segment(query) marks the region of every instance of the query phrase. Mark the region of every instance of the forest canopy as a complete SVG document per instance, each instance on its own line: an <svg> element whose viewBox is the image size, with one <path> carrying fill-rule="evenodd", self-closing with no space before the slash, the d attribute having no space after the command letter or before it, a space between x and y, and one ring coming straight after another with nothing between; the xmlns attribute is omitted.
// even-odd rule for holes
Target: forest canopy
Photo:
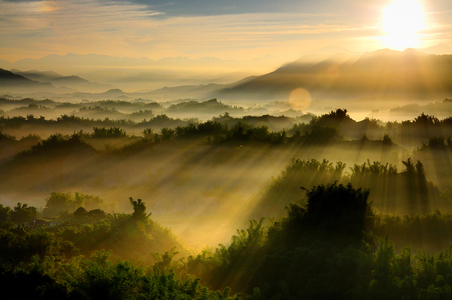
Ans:
<svg viewBox="0 0 452 300"><path fill-rule="evenodd" d="M231 108L218 101L173 103L164 111L162 106L105 101L79 108L88 115L64 114L55 118L28 116L0 116L0 191L0 238L5 246L0 249L0 283L16 290L7 295L12 299L34 298L83 299L113 298L124 299L152 298L163 299L440 299L451 297L452 271L450 243L452 239L451 144L452 130L450 118L440 119L423 113L414 119L400 122L383 122L375 119L353 120L346 109L336 109L319 116L304 114L297 117L264 115L238 117L226 112L207 120L175 118L162 112ZM90 114L132 114L138 119L94 118L86 117ZM32 109L44 109L27 99Z"/></svg>

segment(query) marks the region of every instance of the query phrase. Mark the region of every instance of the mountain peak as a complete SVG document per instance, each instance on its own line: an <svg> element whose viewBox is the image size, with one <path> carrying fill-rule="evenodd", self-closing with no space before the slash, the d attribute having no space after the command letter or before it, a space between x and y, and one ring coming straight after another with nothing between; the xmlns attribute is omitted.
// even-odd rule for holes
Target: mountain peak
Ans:
<svg viewBox="0 0 452 300"><path fill-rule="evenodd" d="M119 89L111 89L102 94L110 95L114 95L123 94L123 91Z"/></svg>
<svg viewBox="0 0 452 300"><path fill-rule="evenodd" d="M446 54L452 54L452 47L442 43L441 43L431 47L416 49L419 51L429 54L443 55Z"/></svg>

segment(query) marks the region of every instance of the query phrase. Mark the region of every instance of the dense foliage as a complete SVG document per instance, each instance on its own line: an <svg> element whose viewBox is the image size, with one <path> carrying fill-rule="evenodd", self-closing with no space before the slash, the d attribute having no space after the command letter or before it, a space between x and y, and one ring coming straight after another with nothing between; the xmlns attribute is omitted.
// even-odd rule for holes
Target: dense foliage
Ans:
<svg viewBox="0 0 452 300"><path fill-rule="evenodd" d="M425 170L421 161L414 162L410 157L406 161L402 161L405 169L399 172L393 164L384 164L378 161L372 162L368 161L360 165L356 164L349 168L349 172L345 172L346 164L338 161L335 165L327 160L319 161L315 159L306 160L294 159L278 177L270 181L267 187L257 198L258 204L256 210L252 212L252 217L264 216L279 217L284 213L282 207L300 200L299 193L300 188L309 189L317 185L337 181L345 184L349 182L356 186L371 189L370 200L377 211L383 213L412 214L410 215L430 213L437 209L450 212L451 199L449 194L441 194L438 188L431 182L427 181Z"/></svg>
<svg viewBox="0 0 452 300"><path fill-rule="evenodd" d="M222 245L214 250L206 250L185 260L173 260L183 247L175 242L169 231L165 231L151 220L143 200L129 199L134 211L131 215L109 215L99 210L89 211L80 207L65 221L52 227L42 221L25 226L10 217L13 211L0 206L2 216L0 236L3 246L0 251L0 285L6 288L8 299L247 299L403 299L447 299L451 296L452 276L452 250L448 249L434 256L421 250L414 256L410 248L403 248L398 255L389 239L375 236L388 233L398 239L398 234L412 230L434 231L450 227L450 215L441 215L438 211L435 215L398 218L375 215L368 201L369 191L353 188L351 184L345 185L334 183L315 186L306 191L306 205L291 204L287 209L287 216L275 222L251 221L250 226L233 237L229 246ZM157 245L166 245L167 252L155 251ZM424 229L407 227L427 223ZM142 253L154 252L147 260ZM121 250L120 244L127 245ZM28 208L18 204L19 208Z"/></svg>
<svg viewBox="0 0 452 300"><path fill-rule="evenodd" d="M51 192L42 211L21 202L11 207L0 205L0 283L9 299L450 299L452 283L452 217L451 213L452 187L447 179L452 177L451 142L452 128L450 118L442 120L423 114L411 121L382 123L375 120L353 121L344 109L335 110L304 123L293 124L293 118L268 116L235 118L226 113L205 122L175 119L164 114L154 114L161 106L151 103L137 104L142 110L136 111L127 103L119 101L104 101L93 107L80 105L79 110L87 115L63 115L55 119L0 116L0 125L5 131L29 126L33 127L72 130L73 134L49 134L47 138L31 135L18 139L0 130L0 163L3 169L2 179L27 178L27 170L36 169L37 174L51 174L42 181ZM89 178L92 184L104 183L113 187L112 178L121 172L126 177L134 177L130 187L143 194L166 181L175 189L197 182L190 180L191 172L202 158L206 158L205 165L212 169L228 160L249 166L261 165L260 171L266 169L266 150L291 157L304 151L322 156L321 149L349 149L377 148L381 159L347 165L339 160L293 159L278 177L269 180L266 188L250 200L249 227L238 231L229 244L207 249L198 254L190 253L173 233L153 220L143 199L129 198L132 214L114 213L116 205L96 196L81 193L55 192L68 182L85 183L82 179ZM199 146L203 151L169 153L158 170L146 169L145 177L135 171L132 158L160 160L162 153L174 148L189 149ZM206 103L190 102L171 105L167 111L222 109L228 108L217 100ZM149 118L141 121L90 118L90 114L122 114L113 106L121 106L135 116ZM212 200L227 193L227 187L220 184L199 194L211 195L212 205L204 209L219 209L234 206ZM118 167L112 163L119 160L124 164L110 177L90 178L102 161L107 174ZM44 109L28 99L28 109ZM398 146L416 144L412 153ZM172 160L180 157L184 164L176 165ZM234 177L230 188L242 183ZM437 174L432 174L430 165L436 165ZM31 185L34 192L43 187ZM166 174L156 180L156 173ZM132 135L137 129L142 136ZM248 165L252 156L255 165ZM141 189L142 185L149 186L149 190ZM429 178L436 178L435 186ZM252 151L241 151L248 146ZM119 185L112 193L124 187ZM179 194L189 190L181 188Z"/></svg>
<svg viewBox="0 0 452 300"><path fill-rule="evenodd" d="M113 211L116 203L106 203L106 201L97 196L91 195L87 195L80 193L76 193L72 194L71 192L64 193L52 192L49 197L45 198L46 204L43 210L44 217L58 217L61 213L68 212L74 212L76 209L81 207L89 210L96 209L101 209L109 211Z"/></svg>

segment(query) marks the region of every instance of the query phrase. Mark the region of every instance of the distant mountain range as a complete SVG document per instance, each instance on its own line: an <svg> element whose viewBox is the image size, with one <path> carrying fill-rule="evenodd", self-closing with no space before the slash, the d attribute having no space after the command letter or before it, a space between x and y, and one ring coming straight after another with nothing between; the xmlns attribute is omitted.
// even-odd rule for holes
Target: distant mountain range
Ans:
<svg viewBox="0 0 452 300"><path fill-rule="evenodd" d="M65 55L50 55L37 59L28 58L19 60L13 63L4 60L0 60L0 68L8 69L31 70L29 69L42 70L52 70L57 72L77 74L81 72L89 72L106 69L134 69L138 68L148 70L176 70L180 72L184 71L203 70L209 70L218 73L221 69L230 72L234 72L252 67L254 69L260 68L261 65L271 65L278 61L275 57L267 56L261 58L244 61L234 60L225 60L213 57L205 57L197 59L191 59L187 57L174 57L155 60L147 58L139 58L115 57L103 55L92 54L84 55L69 53Z"/></svg>
<svg viewBox="0 0 452 300"><path fill-rule="evenodd" d="M441 55L448 54L452 54L452 47L449 46L444 44L439 44L434 46L426 48L420 48L416 50L429 54Z"/></svg>
<svg viewBox="0 0 452 300"><path fill-rule="evenodd" d="M140 92L127 93L108 85L94 83L78 76L63 76L53 71L20 71L14 68L12 72L1 69L0 88L2 92L27 92L46 91L50 93L68 93L58 97L76 99L133 99L142 98L163 101L190 98L194 99L247 100L288 100L292 92L297 89L305 89L313 99L357 99L369 97L383 99L406 98L427 100L450 98L452 93L452 55L438 55L425 53L448 49L446 45L439 45L422 51L411 49L397 51L385 49L359 55L344 48L330 47L306 53L297 60L286 64L269 73L259 76L250 76L230 84L206 84L169 86L153 90L144 90ZM81 56L74 55L52 57L62 62L72 58L74 63L78 62ZM102 56L100 63L111 64L123 59ZM137 63L141 60L148 61L148 59L130 59ZM187 58L178 58L184 62ZM42 61L53 58L49 56ZM35 62L40 60L30 60Z"/></svg>
<svg viewBox="0 0 452 300"><path fill-rule="evenodd" d="M0 90L6 92L25 92L23 91L31 92L35 92L50 91L57 92L57 88L50 83L41 83L24 77L3 69L0 69Z"/></svg>
<svg viewBox="0 0 452 300"><path fill-rule="evenodd" d="M211 57L192 59L185 57L164 58L156 60L145 58L114 57L103 55L92 54L84 55L69 53L65 55L50 55L37 59L23 59L12 63L0 59L0 68L7 70L37 70L41 72L49 70L65 75L76 75L91 82L105 83L109 84L109 88L117 87L128 91L147 90L154 90L165 86L194 85L213 83L229 83L251 75L266 73L277 67L282 63L281 59L271 56L265 56L261 58L243 61L235 60L227 60ZM63 83L67 87L86 92L101 92L107 90L97 85L81 85L72 81ZM48 78L47 81L57 86L61 83ZM42 82L42 75L40 78L35 77L31 79ZM23 74L27 78L32 74Z"/></svg>
<svg viewBox="0 0 452 300"><path fill-rule="evenodd" d="M314 97L322 99L339 99L374 96L383 98L400 97L413 97L417 98L434 97L443 97L452 94L452 55L429 55L413 49L408 49L403 52L385 49L367 53L358 58L345 54L337 54L323 61L316 63L308 63L302 58L296 61L285 65L272 72L220 90L215 93L219 99L289 99L290 93L297 88L302 88L308 91Z"/></svg>
<svg viewBox="0 0 452 300"><path fill-rule="evenodd" d="M94 83L75 75L67 76L63 76L55 72L51 71L39 71L35 70L29 71L21 71L16 69L12 69L11 72L17 75L22 76L31 80L37 81L42 83L47 82L57 87L65 87L79 91L90 92L103 92L107 90L116 88L113 85L105 84Z"/></svg>
<svg viewBox="0 0 452 300"><path fill-rule="evenodd" d="M12 63L4 60L0 60L0 68L9 70L13 69L26 70L52 70L57 72L79 74L77 73L97 70L114 68L119 69L123 68L164 69L166 70L171 69L188 70L199 69L224 69L238 71L252 67L256 69L259 65L274 64L278 62L278 58L268 55L261 58L242 61L230 59L226 60L213 57L205 57L197 59L191 59L187 57L171 57L154 60L149 58L140 58L114 57L105 55L91 54L84 55L69 53L65 55L57 55L53 54L37 59L22 59ZM362 53L351 51L345 48L331 45L320 49L302 52L302 60L306 60L309 56L313 57L317 56L325 58L336 54L346 54L350 56L358 55L362 55ZM416 49L419 51L430 54L452 54L452 47L444 44L439 44L432 47ZM255 73L261 70L254 70Z"/></svg>

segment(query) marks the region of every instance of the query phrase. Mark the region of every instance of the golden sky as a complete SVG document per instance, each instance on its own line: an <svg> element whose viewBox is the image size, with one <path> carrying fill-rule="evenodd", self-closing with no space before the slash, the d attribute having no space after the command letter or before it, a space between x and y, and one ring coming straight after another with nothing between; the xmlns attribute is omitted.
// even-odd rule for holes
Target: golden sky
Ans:
<svg viewBox="0 0 452 300"><path fill-rule="evenodd" d="M289 61L298 58L301 53L331 45L343 47L356 52L372 51L383 48L402 50L409 47L419 48L430 47L442 42L452 47L452 0L318 0L281 1L265 0L209 0L146 1L142 0L120 1L97 0L61 1L11 1L0 0L0 58L11 62L25 58L37 58L52 54L64 55L68 53L87 54L91 53L123 57L146 57L154 59L180 56L192 58L213 57L228 59L246 60L271 55Z"/></svg>

